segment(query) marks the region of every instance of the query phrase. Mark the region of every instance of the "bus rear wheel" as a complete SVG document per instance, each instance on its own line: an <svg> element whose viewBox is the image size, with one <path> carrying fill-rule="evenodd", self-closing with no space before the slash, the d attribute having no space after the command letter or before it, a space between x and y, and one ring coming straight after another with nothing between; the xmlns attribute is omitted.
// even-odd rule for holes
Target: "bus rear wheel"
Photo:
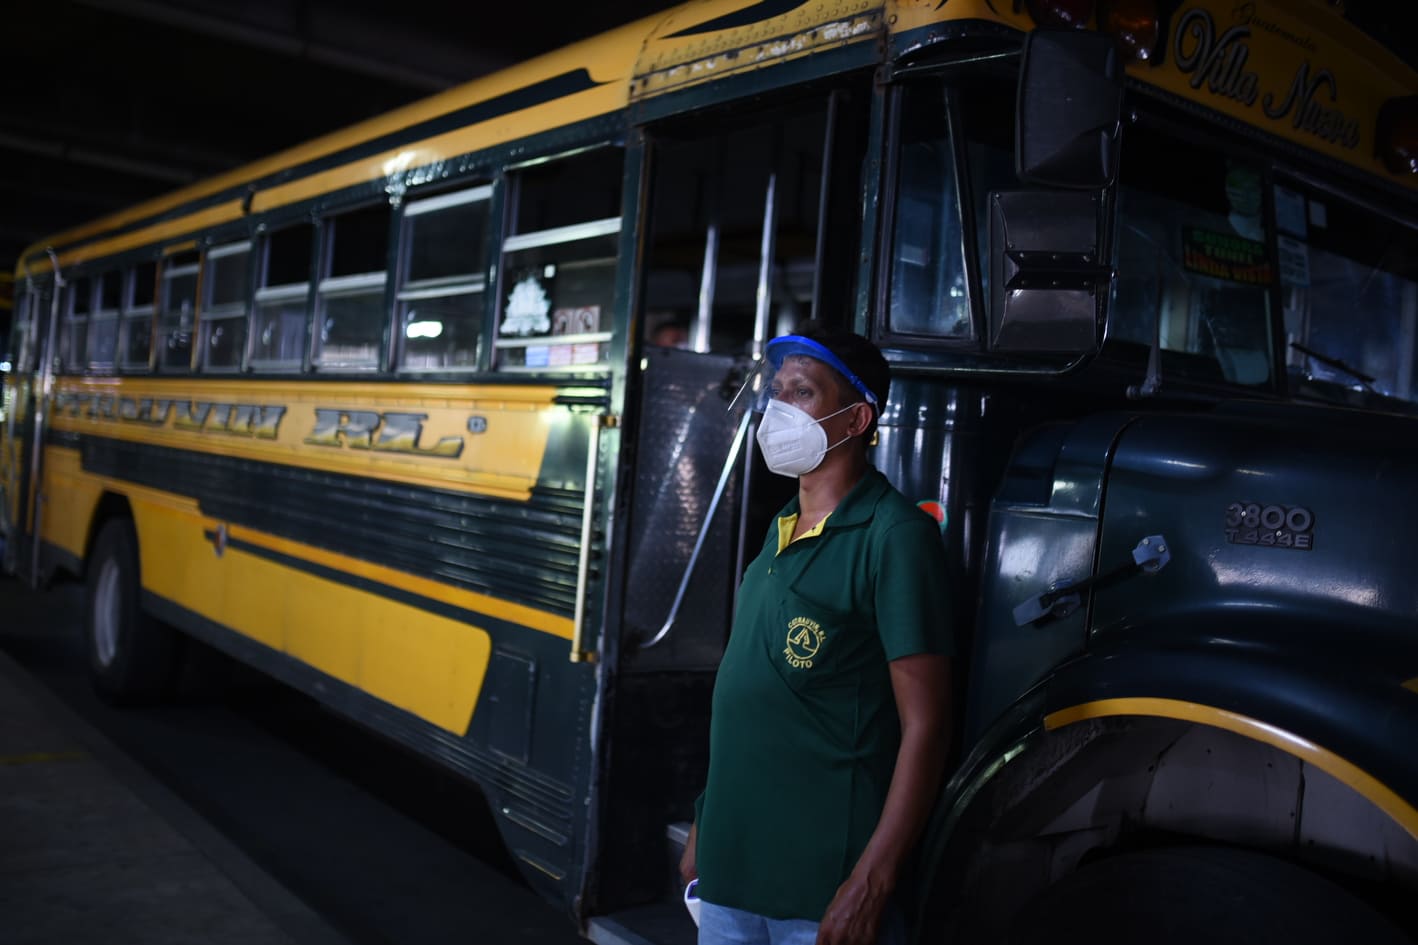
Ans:
<svg viewBox="0 0 1418 945"><path fill-rule="evenodd" d="M141 607L141 584L137 538L130 520L113 519L104 524L95 541L88 568L85 614L85 639L90 675L94 687L103 698L113 703L134 704L159 700L171 693L177 671L179 639L175 630L145 613Z"/></svg>
<svg viewBox="0 0 1418 945"><path fill-rule="evenodd" d="M1340 941L1364 942L1368 945L1412 945L1412 941L1363 901L1336 884L1292 863L1247 850L1217 847L1188 846L1144 851L1111 857L1082 868L1044 890L1021 910L1005 940L1006 945L1131 945L1144 941L1154 945L1262 945L1273 942L1288 945L1328 945Z"/></svg>

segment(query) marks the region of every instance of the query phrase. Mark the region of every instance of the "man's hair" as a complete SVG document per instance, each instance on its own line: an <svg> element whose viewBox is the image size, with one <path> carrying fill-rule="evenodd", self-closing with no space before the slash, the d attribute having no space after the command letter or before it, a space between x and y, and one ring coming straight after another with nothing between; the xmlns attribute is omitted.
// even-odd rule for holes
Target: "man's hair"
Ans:
<svg viewBox="0 0 1418 945"><path fill-rule="evenodd" d="M808 321L799 326L795 334L815 341L836 356L877 397L873 420L866 433L866 440L870 440L875 431L880 414L886 403L890 382L890 365L878 348L867 338L852 332L827 328L817 321ZM847 379L834 369L845 404L862 399L860 394Z"/></svg>

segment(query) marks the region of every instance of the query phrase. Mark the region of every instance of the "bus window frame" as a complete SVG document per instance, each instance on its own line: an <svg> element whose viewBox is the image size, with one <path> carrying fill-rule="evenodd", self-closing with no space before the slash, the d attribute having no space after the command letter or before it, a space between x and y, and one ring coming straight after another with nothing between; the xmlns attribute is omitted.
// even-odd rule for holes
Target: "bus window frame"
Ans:
<svg viewBox="0 0 1418 945"><path fill-rule="evenodd" d="M124 280L118 344L115 355L115 371L121 374L141 374L152 373L155 344L157 312L157 303L160 281L161 261L158 257L136 259L124 267ZM149 340L147 356L142 362L126 359L128 337L131 323L145 319L149 322ZM134 304L140 268L150 264L154 266L151 302L140 306Z"/></svg>
<svg viewBox="0 0 1418 945"><path fill-rule="evenodd" d="M870 337L882 346L944 351L999 360L988 346L980 261L974 248L978 236L973 184L963 118L960 108L959 77L981 79L980 69L965 70L969 64L955 64L905 73L888 86L883 104L885 114L879 214L873 250L876 271L873 281L873 306ZM970 337L897 331L892 327L889 316L893 282L892 260L895 247L898 201L901 189L902 101L910 88L926 83L935 83L945 105L945 125L960 216L962 262L965 268L967 303L971 325Z"/></svg>
<svg viewBox="0 0 1418 945"><path fill-rule="evenodd" d="M121 333L124 292L126 285L126 267L110 266L95 273L95 291L94 304L90 314L84 349L84 364L86 372L92 374L111 374L116 370L118 359L118 345ZM91 348L91 341L95 324L101 321L112 321L114 325L114 344L113 355L108 361L95 361ZM103 284L105 277L115 275L119 280L118 303L116 307L111 309L103 309Z"/></svg>
<svg viewBox="0 0 1418 945"><path fill-rule="evenodd" d="M976 211L977 186L969 152L970 132L961 103L971 84L1004 83L1011 103L1017 97L1019 49L983 50L964 59L910 64L895 71L883 94L882 162L876 183L879 211L874 233L869 234L874 271L870 278L870 310L861 329L879 345L902 353L901 363L914 372L995 376L1061 376L1075 372L1097 358L1097 352L1061 356L1000 351L989 345L983 266L977 247L987 220ZM947 126L961 215L962 245L973 337L951 337L893 331L887 318L892 276L890 262L893 247L899 184L902 94L912 83L936 82L944 92ZM1115 185L1103 191L1110 228ZM1107 298L1102 309L1106 325ZM1111 242L1104 250L1111 255Z"/></svg>
<svg viewBox="0 0 1418 945"><path fill-rule="evenodd" d="M84 374L87 366L86 349L89 322L93 312L97 283L89 271L81 270L67 275L63 289L62 318L60 347L62 354L55 352L60 362L56 373L73 374ZM76 312L76 303L81 295L79 291L81 285L86 291L81 294L87 296L87 307L83 313Z"/></svg>
<svg viewBox="0 0 1418 945"><path fill-rule="evenodd" d="M204 247L200 261L201 272L198 305L200 316L194 342L198 346L197 369L201 373L224 374L238 374L245 370L247 342L244 337L237 353L237 364L216 366L211 364L209 327L217 327L217 323L243 321L245 330L250 333L252 307L251 270L256 241L248 238L228 241ZM211 300L216 285L209 277L212 261L243 254L247 256L247 269L242 298L239 302L217 304Z"/></svg>
<svg viewBox="0 0 1418 945"><path fill-rule="evenodd" d="M202 319L203 272L201 251L191 242L165 247L158 265L157 286L154 302L154 331L150 354L151 371L165 375L190 375L196 373L195 363L199 353L197 340L200 336ZM167 321L169 300L168 293L172 280L190 275L196 276L192 292L192 321L188 329L190 350L185 365L166 365L162 356L168 325ZM195 254L195 260L174 265L175 259L190 252Z"/></svg>
<svg viewBox="0 0 1418 945"><path fill-rule="evenodd" d="M267 221L253 239L255 257L251 269L251 290L248 311L248 325L243 364L246 372L288 375L306 372L310 369L313 317L321 240L319 221L303 216L277 222ZM297 357L290 359L268 359L256 357L255 347L259 336L259 318L262 304L287 302L304 298L304 308L301 350ZM266 284L270 268L271 239L277 232L309 225L306 277L304 282Z"/></svg>
<svg viewBox="0 0 1418 945"><path fill-rule="evenodd" d="M391 287L401 215L387 197L381 200L363 199L322 207L316 223L318 274L312 281L313 300L308 321L309 332L305 361L305 370L327 375L347 374L365 376L388 371L390 362ZM322 362L323 344L322 339L327 299L355 297L374 294L368 290L381 285L381 321L379 337L375 342L373 364ZM387 213L384 260L384 268L380 270L334 276L328 274L333 264L335 243L331 235L340 216L382 206Z"/></svg>
<svg viewBox="0 0 1418 945"><path fill-rule="evenodd" d="M37 345L35 337L37 325L36 310L42 290L40 281L26 278L25 284L17 288L14 310L14 320L8 344L11 363L11 375L18 376L35 373Z"/></svg>
<svg viewBox="0 0 1418 945"><path fill-rule="evenodd" d="M495 375L523 377L545 376L559 380L580 375L606 376L615 372L615 330L617 305L621 291L620 274L628 262L615 255L609 311L602 316L611 326L609 330L573 335L502 339L500 332L506 301L507 254L515 252L611 236L622 238L626 229L625 204L625 170L631 145L620 138L602 138L576 147L504 164L497 176L495 198L502 204L490 208L499 215L496 224L497 237L488 248L495 277L489 287L495 294L488 316L487 370ZM522 187L526 179L524 172L607 149L619 151L621 172L615 183L620 190L617 215L521 233L516 231ZM556 336L562 344L595 344L603 346L604 355L595 363L546 366L507 365L501 362L500 351L528 347Z"/></svg>
<svg viewBox="0 0 1418 945"><path fill-rule="evenodd" d="M390 369L401 375L416 375L421 378L445 374L466 375L485 371L489 347L488 293L495 292L492 261L500 248L497 229L497 193L500 175L485 174L466 177L433 191L420 191L408 194L394 216L396 238L393 248L398 263L391 268L390 291L392 298L389 317ZM407 351L402 305L406 302L426 298L442 298L465 294L480 294L483 298L483 310L476 320L477 338L472 363L464 365L423 367L404 364ZM407 279L411 265L413 220L421 216L472 203L484 203L483 250L476 272L419 280Z"/></svg>

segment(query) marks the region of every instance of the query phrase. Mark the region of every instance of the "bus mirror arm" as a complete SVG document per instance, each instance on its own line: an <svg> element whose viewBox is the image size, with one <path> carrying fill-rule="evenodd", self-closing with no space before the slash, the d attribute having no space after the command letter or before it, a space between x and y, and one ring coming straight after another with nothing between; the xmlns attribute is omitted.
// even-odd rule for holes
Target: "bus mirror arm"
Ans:
<svg viewBox="0 0 1418 945"><path fill-rule="evenodd" d="M1132 551L1132 560L1112 570L1084 580L1053 585L1045 592L1022 602L1014 608L1013 615L1016 625L1021 627L1038 622L1047 617L1062 618L1072 613L1081 605L1083 592L1096 587L1103 587L1138 574L1156 574L1170 562L1171 556L1165 537L1161 535L1144 537Z"/></svg>
<svg viewBox="0 0 1418 945"><path fill-rule="evenodd" d="M648 649L661 643L668 635L676 621L689 584L715 516L745 440L753 412L746 410L738 426L695 543L669 612L664 623L654 636L640 645L640 649Z"/></svg>

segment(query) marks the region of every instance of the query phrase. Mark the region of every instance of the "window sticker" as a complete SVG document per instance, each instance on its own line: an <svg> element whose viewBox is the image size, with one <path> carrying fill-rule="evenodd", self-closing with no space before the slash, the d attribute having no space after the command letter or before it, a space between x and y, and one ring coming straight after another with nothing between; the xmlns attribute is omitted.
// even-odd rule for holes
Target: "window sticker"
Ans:
<svg viewBox="0 0 1418 945"><path fill-rule="evenodd" d="M552 304L547 289L534 273L528 272L520 275L515 281L505 307L505 318L500 330L502 336L519 336L544 335L551 329L551 323L548 317Z"/></svg>
<svg viewBox="0 0 1418 945"><path fill-rule="evenodd" d="M555 309L552 314L552 335L570 335L592 333L600 331L600 305Z"/></svg>
<svg viewBox="0 0 1418 945"><path fill-rule="evenodd" d="M1307 237L1306 203L1304 195L1276 185L1274 193L1276 225L1279 231L1301 239Z"/></svg>
<svg viewBox="0 0 1418 945"><path fill-rule="evenodd" d="M1225 191L1230 209L1227 219L1234 232L1250 240L1260 241L1264 239L1264 230L1261 216L1262 206L1262 190L1260 174L1248 166L1228 162L1228 171L1225 180Z"/></svg>
<svg viewBox="0 0 1418 945"><path fill-rule="evenodd" d="M1279 270L1282 284L1287 286L1302 287L1310 287L1310 271L1308 246L1305 242L1280 234L1277 239Z"/></svg>
<svg viewBox="0 0 1418 945"><path fill-rule="evenodd" d="M1327 227L1327 209L1326 205L1317 201L1311 200L1308 205L1309 211L1309 220L1311 224L1317 227L1323 228Z"/></svg>
<svg viewBox="0 0 1418 945"><path fill-rule="evenodd" d="M1211 231L1191 226L1183 226L1183 263L1186 270L1227 281L1252 285L1269 285L1273 276L1264 243L1239 236Z"/></svg>

